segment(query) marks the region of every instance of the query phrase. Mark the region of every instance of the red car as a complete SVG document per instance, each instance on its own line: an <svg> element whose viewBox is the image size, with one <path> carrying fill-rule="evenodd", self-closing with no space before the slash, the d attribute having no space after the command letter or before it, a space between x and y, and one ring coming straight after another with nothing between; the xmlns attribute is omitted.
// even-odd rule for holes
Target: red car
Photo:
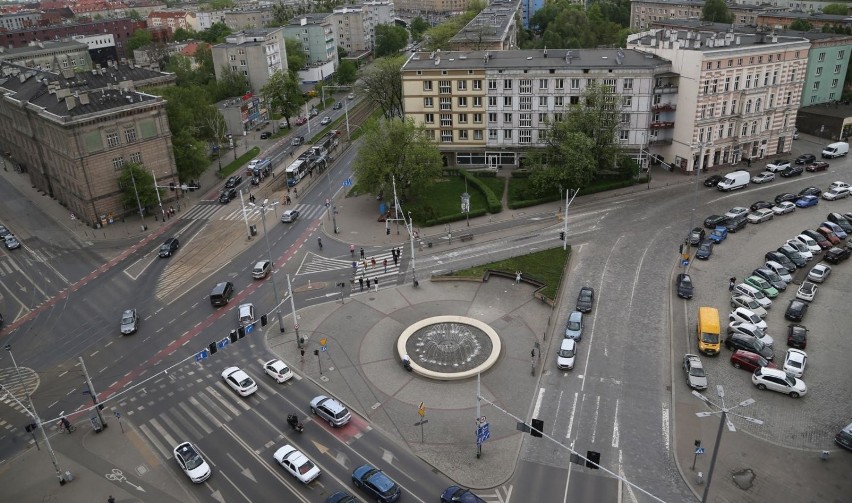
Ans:
<svg viewBox="0 0 852 503"><path fill-rule="evenodd" d="M813 172L824 171L828 169L829 165L827 162L821 161L817 161L806 166L806 171Z"/></svg>
<svg viewBox="0 0 852 503"><path fill-rule="evenodd" d="M735 350L730 357L731 364L736 368L743 369L752 372L756 369L761 367L778 368L775 364L767 360L761 356L755 353L743 350Z"/></svg>
<svg viewBox="0 0 852 503"><path fill-rule="evenodd" d="M307 119L305 117L301 117L301 116L295 119L295 124L298 126L305 125L303 124L307 123Z"/></svg>
<svg viewBox="0 0 852 503"><path fill-rule="evenodd" d="M836 235L835 233L828 228L824 227L817 228L817 232L824 236L826 240L827 240L833 245L837 245L841 243L841 241Z"/></svg>

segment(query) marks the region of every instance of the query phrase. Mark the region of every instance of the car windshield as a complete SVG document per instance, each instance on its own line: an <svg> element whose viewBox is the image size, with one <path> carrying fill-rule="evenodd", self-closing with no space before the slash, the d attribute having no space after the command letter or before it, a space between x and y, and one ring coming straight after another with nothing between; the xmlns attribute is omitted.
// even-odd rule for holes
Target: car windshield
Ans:
<svg viewBox="0 0 852 503"><path fill-rule="evenodd" d="M194 452L190 452L185 460L186 462L187 469L190 470L197 468L203 464L203 460L198 454Z"/></svg>
<svg viewBox="0 0 852 503"><path fill-rule="evenodd" d="M569 321L567 327L569 330L573 330L575 331L580 329L580 323L575 321Z"/></svg>
<svg viewBox="0 0 852 503"><path fill-rule="evenodd" d="M314 465L310 460L306 460L305 463L298 467L298 469L299 473L303 475L307 473L313 469Z"/></svg>
<svg viewBox="0 0 852 503"><path fill-rule="evenodd" d="M691 279L687 277L685 277L681 279L681 285L685 287L690 288L692 287Z"/></svg>
<svg viewBox="0 0 852 503"><path fill-rule="evenodd" d="M161 250L169 250L170 248L169 244L164 244L161 246Z"/></svg>
<svg viewBox="0 0 852 503"><path fill-rule="evenodd" d="M703 332L701 334L701 342L709 344L719 344L719 334Z"/></svg>
<svg viewBox="0 0 852 503"><path fill-rule="evenodd" d="M574 350L570 349L561 349L559 352L558 356L564 358L573 358L574 356Z"/></svg>
<svg viewBox="0 0 852 503"><path fill-rule="evenodd" d="M705 373L702 367L691 367L689 373L691 376L696 377L705 377Z"/></svg>
<svg viewBox="0 0 852 503"><path fill-rule="evenodd" d="M786 383L791 387L795 387L797 382L796 378L791 376L787 375L785 379Z"/></svg>
<svg viewBox="0 0 852 503"><path fill-rule="evenodd" d="M788 360L787 365L791 367L797 368L801 368L802 367L801 362L794 360Z"/></svg>
<svg viewBox="0 0 852 503"><path fill-rule="evenodd" d="M125 314L122 318L121 323L124 324L130 324L133 322L133 318L131 314Z"/></svg>

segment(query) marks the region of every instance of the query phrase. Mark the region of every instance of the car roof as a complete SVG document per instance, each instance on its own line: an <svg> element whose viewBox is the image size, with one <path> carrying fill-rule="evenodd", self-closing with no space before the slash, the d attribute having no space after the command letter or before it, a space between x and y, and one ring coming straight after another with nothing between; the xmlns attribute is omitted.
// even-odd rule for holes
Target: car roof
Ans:
<svg viewBox="0 0 852 503"><path fill-rule="evenodd" d="M775 369L767 367L763 367L761 370L761 375L770 375L770 376L786 378L788 374L784 370L780 369Z"/></svg>
<svg viewBox="0 0 852 503"><path fill-rule="evenodd" d="M572 311L570 315L569 316L569 321L577 321L582 318L583 314L582 312L578 311Z"/></svg>
<svg viewBox="0 0 852 503"><path fill-rule="evenodd" d="M572 349L576 346L576 342L574 339L568 338L564 338L561 343L560 348L562 350Z"/></svg>
<svg viewBox="0 0 852 503"><path fill-rule="evenodd" d="M271 262L268 260L260 260L262 261L258 261L255 265L255 268L261 268L265 266L266 264L270 264Z"/></svg>

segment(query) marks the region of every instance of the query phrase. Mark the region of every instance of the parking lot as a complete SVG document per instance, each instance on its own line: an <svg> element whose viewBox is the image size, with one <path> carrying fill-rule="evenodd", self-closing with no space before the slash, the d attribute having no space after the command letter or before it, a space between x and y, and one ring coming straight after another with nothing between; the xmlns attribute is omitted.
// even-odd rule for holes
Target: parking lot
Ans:
<svg viewBox="0 0 852 503"><path fill-rule="evenodd" d="M758 390L752 383L750 372L734 368L730 362L731 351L723 347L717 357L701 356L709 381L709 390L703 393L716 400L715 385L724 385L728 406L751 397L757 402L736 412L763 420L762 427L735 419L737 428L784 446L811 449L830 448L835 433L849 422L852 388L846 385L852 376L847 360L852 351L852 338L848 332L852 318L849 295L852 273L852 259L832 266L831 276L821 285L802 323L808 328L807 367L802 378L807 385L807 394L797 400L778 392ZM728 315L731 311L728 279L735 276L739 282L765 263L764 254L777 248L806 229L815 229L832 212L843 213L852 212L852 197L833 201L820 200L818 206L797 209L793 212L759 224L750 224L714 247L710 260L697 260L688 268L695 286L694 299L686 301L688 308L687 336L690 352L697 352L695 332L699 307L707 306L719 309L723 344L727 333ZM816 186L825 191L834 180L852 182L852 160L842 158L829 161L831 166L827 171L776 180L729 193L701 187L702 197L712 196L711 202L700 207L695 219L698 225L710 214L722 215L734 206L748 207L758 200L773 201L776 195L785 192L797 193L806 186ZM784 317L784 312L811 267L819 262L824 252L817 255L803 268L797 270L791 284L775 298L766 318L768 333L774 340L775 364L783 368L789 322ZM791 160L803 152L819 153L822 143L796 143ZM768 160L747 170L753 175L759 173ZM679 356L672 364L680 366Z"/></svg>

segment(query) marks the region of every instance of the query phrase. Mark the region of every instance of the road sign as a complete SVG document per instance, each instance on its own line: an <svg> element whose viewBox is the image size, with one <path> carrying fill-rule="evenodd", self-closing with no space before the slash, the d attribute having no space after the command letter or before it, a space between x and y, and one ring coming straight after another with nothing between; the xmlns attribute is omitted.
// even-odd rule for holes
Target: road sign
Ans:
<svg viewBox="0 0 852 503"><path fill-rule="evenodd" d="M343 186L346 187L352 186L352 182L351 178L346 178L343 182Z"/></svg>
<svg viewBox="0 0 852 503"><path fill-rule="evenodd" d="M120 419L121 415L120 412L116 411L114 411L114 415L115 417Z"/></svg>
<svg viewBox="0 0 852 503"><path fill-rule="evenodd" d="M689 264L689 260L687 259L683 259L681 263L682 266L687 266Z"/></svg>
<svg viewBox="0 0 852 503"><path fill-rule="evenodd" d="M245 330L246 336L254 331L254 324L250 324L245 326Z"/></svg>
<svg viewBox="0 0 852 503"><path fill-rule="evenodd" d="M426 409L424 403L425 402L420 402L420 404L418 408L418 414L422 417L424 417Z"/></svg>
<svg viewBox="0 0 852 503"><path fill-rule="evenodd" d="M201 351L196 354L195 359L197 362L207 358L209 355L208 349L207 351L206 349Z"/></svg>
<svg viewBox="0 0 852 503"><path fill-rule="evenodd" d="M415 423L414 422L414 426L421 426L424 424L428 423L428 420L424 419L422 420Z"/></svg>
<svg viewBox="0 0 852 503"><path fill-rule="evenodd" d="M299 329L299 325L297 323L296 325L295 323L294 327L297 331Z"/></svg>
<svg viewBox="0 0 852 503"><path fill-rule="evenodd" d="M705 453L705 449L702 447L696 447L695 452L695 454L703 454Z"/></svg>
<svg viewBox="0 0 852 503"><path fill-rule="evenodd" d="M483 443L490 438L490 430L489 423L483 422L477 429L476 436L477 434L477 443L478 445Z"/></svg>
<svg viewBox="0 0 852 503"><path fill-rule="evenodd" d="M320 347L322 352L326 352L327 351L327 347L328 346L324 345Z"/></svg>
<svg viewBox="0 0 852 503"><path fill-rule="evenodd" d="M216 343L218 349L223 349L230 344L230 339L228 338L224 338Z"/></svg>
<svg viewBox="0 0 852 503"><path fill-rule="evenodd" d="M321 338L319 341L320 345L322 346L326 346L327 344L327 338Z"/></svg>

